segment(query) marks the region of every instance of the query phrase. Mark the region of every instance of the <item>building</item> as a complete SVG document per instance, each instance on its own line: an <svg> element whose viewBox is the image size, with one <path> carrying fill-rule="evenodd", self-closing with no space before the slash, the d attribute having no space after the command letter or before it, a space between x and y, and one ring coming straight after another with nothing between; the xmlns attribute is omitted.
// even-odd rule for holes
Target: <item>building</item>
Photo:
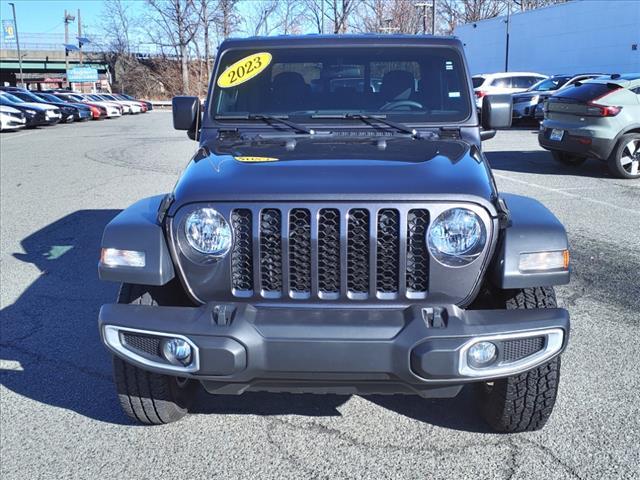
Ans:
<svg viewBox="0 0 640 480"><path fill-rule="evenodd" d="M640 72L640 0L574 0L569 2L510 15L508 26L508 44L507 39L507 15L460 26L455 29L455 35L459 37L464 45L472 74L512 71L530 71L549 74L600 72L607 73Z"/></svg>

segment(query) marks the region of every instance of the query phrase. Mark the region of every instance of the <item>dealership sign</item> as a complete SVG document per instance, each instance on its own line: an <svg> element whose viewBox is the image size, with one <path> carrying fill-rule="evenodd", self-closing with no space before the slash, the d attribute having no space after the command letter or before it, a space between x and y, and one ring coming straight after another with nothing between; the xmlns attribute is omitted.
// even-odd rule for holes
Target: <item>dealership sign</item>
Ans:
<svg viewBox="0 0 640 480"><path fill-rule="evenodd" d="M15 26L13 20L2 20L3 40L6 41L11 41L15 40Z"/></svg>
<svg viewBox="0 0 640 480"><path fill-rule="evenodd" d="M71 68L67 70L67 81L71 83L88 82L98 82L98 73L97 69L90 67L83 67L77 67Z"/></svg>

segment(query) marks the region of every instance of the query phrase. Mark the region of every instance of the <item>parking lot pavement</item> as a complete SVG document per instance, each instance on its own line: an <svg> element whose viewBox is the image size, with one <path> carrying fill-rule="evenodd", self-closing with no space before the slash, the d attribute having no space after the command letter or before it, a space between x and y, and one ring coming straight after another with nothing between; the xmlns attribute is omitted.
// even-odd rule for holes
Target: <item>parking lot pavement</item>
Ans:
<svg viewBox="0 0 640 480"><path fill-rule="evenodd" d="M591 160L578 169L555 164L549 154L538 148L534 130L501 132L485 146L500 189L541 199L568 228L573 258L572 284L558 289L559 300L572 314L572 339L564 358L558 405L548 425L540 432L515 435L490 434L477 418L467 390L454 400L424 400L409 396L355 397L261 394L216 398L199 395L195 412L180 423L159 427L133 426L121 415L112 384L110 358L99 342L96 320L100 304L113 301L118 286L97 281L96 266L102 228L118 211L141 197L169 191L197 144L171 129L170 114L155 111L146 115L0 135L1 307L0 395L1 477L5 480L17 478L404 478L640 478L640 219L640 183L610 178L604 165Z"/></svg>

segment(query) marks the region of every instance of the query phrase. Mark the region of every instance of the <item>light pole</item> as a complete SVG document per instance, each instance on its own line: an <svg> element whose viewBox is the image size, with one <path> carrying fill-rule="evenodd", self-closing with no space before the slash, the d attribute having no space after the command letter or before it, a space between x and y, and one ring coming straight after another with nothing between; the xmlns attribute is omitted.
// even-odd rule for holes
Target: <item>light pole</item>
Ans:
<svg viewBox="0 0 640 480"><path fill-rule="evenodd" d="M69 84L68 80L69 60L68 62L69 46L69 23L75 20L75 17L72 15L67 13L66 9L64 13L65 35L65 77L67 77L67 83Z"/></svg>
<svg viewBox="0 0 640 480"><path fill-rule="evenodd" d="M510 31L510 27L511 5L511 0L508 0L507 5L508 5L506 25L506 34L505 57L505 72L508 72L509 64L509 51Z"/></svg>
<svg viewBox="0 0 640 480"><path fill-rule="evenodd" d="M15 3L8 3L11 5L13 14L14 25L16 40L17 50L19 63L20 81L20 85L24 88L24 80L22 64L22 59L18 32L18 28L15 9Z"/></svg>
<svg viewBox="0 0 640 480"><path fill-rule="evenodd" d="M424 2L413 4L417 8L422 8L423 10L422 16L423 22L423 34L427 34L427 8L431 8L431 34L435 36L435 14L436 0L432 0L432 3Z"/></svg>

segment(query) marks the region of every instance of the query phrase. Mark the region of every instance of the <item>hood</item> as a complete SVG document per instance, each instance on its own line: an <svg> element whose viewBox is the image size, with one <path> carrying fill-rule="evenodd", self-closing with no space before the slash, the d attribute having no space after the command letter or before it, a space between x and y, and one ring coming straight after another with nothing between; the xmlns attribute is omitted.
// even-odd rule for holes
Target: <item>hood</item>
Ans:
<svg viewBox="0 0 640 480"><path fill-rule="evenodd" d="M0 105L0 113L21 113L21 111L15 108L8 106L4 105Z"/></svg>
<svg viewBox="0 0 640 480"><path fill-rule="evenodd" d="M223 146L203 144L183 173L174 190L173 211L186 203L227 200L314 199L326 198L335 199L359 198L363 200L425 198L456 196L479 199L483 202L491 201L495 193L494 184L489 170L476 147L459 140L419 140L396 136L380 140L355 141L351 138L312 139L296 140L294 146L284 141Z"/></svg>

